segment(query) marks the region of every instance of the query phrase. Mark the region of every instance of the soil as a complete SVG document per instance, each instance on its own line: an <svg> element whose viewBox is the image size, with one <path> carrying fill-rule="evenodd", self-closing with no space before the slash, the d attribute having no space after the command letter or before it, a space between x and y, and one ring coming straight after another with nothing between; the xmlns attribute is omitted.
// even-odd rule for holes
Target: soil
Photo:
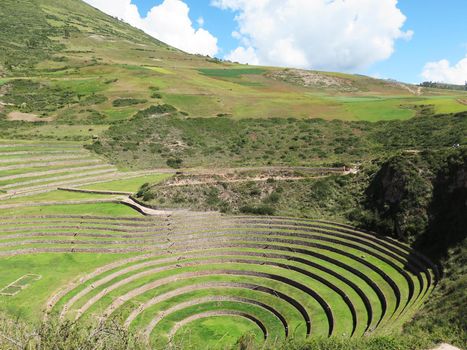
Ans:
<svg viewBox="0 0 467 350"><path fill-rule="evenodd" d="M436 348L432 349L433 350L460 350L462 349L453 346L449 344L444 343L440 345Z"/></svg>
<svg viewBox="0 0 467 350"><path fill-rule="evenodd" d="M321 73L296 69L290 69L286 70L277 72L271 74L271 77L274 79L292 82L306 87L333 88L349 91L355 91L357 90L352 84L351 80L329 75L326 75Z"/></svg>
<svg viewBox="0 0 467 350"><path fill-rule="evenodd" d="M36 115L31 113L15 112L11 112L7 115L8 120L15 121L19 121L36 122L41 121L45 122L49 122L53 120L54 119L50 117L44 118L40 118L40 117Z"/></svg>

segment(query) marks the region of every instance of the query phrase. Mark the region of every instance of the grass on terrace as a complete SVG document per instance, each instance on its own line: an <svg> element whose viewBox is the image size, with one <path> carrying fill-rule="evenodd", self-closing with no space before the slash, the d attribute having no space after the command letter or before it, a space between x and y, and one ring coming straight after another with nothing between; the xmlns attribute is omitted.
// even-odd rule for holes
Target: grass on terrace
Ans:
<svg viewBox="0 0 467 350"><path fill-rule="evenodd" d="M115 203L99 203L97 204L84 204L60 205L42 206L38 204L37 206L13 208L9 209L2 209L2 215L7 216L17 216L40 215L95 215L119 217L141 217L141 214L124 205Z"/></svg>
<svg viewBox="0 0 467 350"><path fill-rule="evenodd" d="M153 174L155 175L150 175L128 179L107 182L91 185L83 186L79 188L89 190L114 191L130 192L134 193L138 191L141 186L146 183L158 183L167 179L172 175L166 174Z"/></svg>
<svg viewBox="0 0 467 350"><path fill-rule="evenodd" d="M90 272L100 266L109 263L118 258L124 258L126 255L98 254L35 254L5 258L2 259L2 273L0 276L0 286L5 286L27 273L33 273L43 276L40 280L34 282L25 290L12 297L0 296L0 308L5 311L13 315L32 321L38 321L41 319L47 298L65 284L73 280L79 275Z"/></svg>
<svg viewBox="0 0 467 350"><path fill-rule="evenodd" d="M56 190L50 192L29 196L19 197L0 201L2 205L22 203L29 204L27 203L55 202L70 201L91 200L97 200L108 199L110 200L119 198L119 196L114 196L97 194L83 193L72 192Z"/></svg>

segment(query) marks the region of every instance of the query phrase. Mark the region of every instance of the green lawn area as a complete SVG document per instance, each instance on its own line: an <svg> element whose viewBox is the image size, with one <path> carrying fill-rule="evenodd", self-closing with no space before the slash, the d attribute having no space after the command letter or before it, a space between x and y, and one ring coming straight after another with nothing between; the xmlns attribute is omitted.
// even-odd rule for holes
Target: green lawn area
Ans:
<svg viewBox="0 0 467 350"><path fill-rule="evenodd" d="M138 110L139 109L132 107L128 107L130 108L112 109L107 109L103 111L103 113L110 117L111 121L115 121L128 119L135 114Z"/></svg>
<svg viewBox="0 0 467 350"><path fill-rule="evenodd" d="M30 284L27 289L20 291L16 296L4 296L0 295L0 309L8 312L15 316L19 316L25 319L37 321L42 317L42 312L45 306L47 299L56 291L79 276L91 271L104 264L112 262L116 259L123 258L129 255L115 254L90 254L86 253L72 254L59 253L55 254L36 254L12 257L6 259L2 259L2 272L0 275L0 289L27 274L33 274L42 275L41 279Z"/></svg>
<svg viewBox="0 0 467 350"><path fill-rule="evenodd" d="M234 344L241 337L245 335L251 335L256 342L256 344L260 344L263 339L263 334L256 324L251 321L241 317L229 316L217 316L215 317L205 318L193 321L180 329L175 336L174 343L180 346L184 349L190 349L194 350L202 347L206 349L219 349L228 348Z"/></svg>
<svg viewBox="0 0 467 350"><path fill-rule="evenodd" d="M429 104L434 105L436 113L455 113L465 111L467 111L467 105L459 103L457 100L460 99L467 99L465 95L463 96L441 97L436 97L430 98L424 101L425 104Z"/></svg>
<svg viewBox="0 0 467 350"><path fill-rule="evenodd" d="M345 110L357 120L376 122L382 120L392 120L399 119L401 120L408 119L414 116L416 112L412 109L402 107L402 103L406 103L405 99L390 98L386 99L362 98L364 99L353 98L348 102L344 102L343 107Z"/></svg>
<svg viewBox="0 0 467 350"><path fill-rule="evenodd" d="M152 66L149 66L145 68L147 68L155 72L163 74L174 74L173 72L165 68Z"/></svg>
<svg viewBox="0 0 467 350"><path fill-rule="evenodd" d="M128 179L120 180L113 181L80 187L80 188L90 190L114 191L131 192L137 192L142 185L146 183L159 183L163 181L172 176L173 175L167 174L153 174L155 175L150 175Z"/></svg>
<svg viewBox="0 0 467 350"><path fill-rule="evenodd" d="M62 205L40 206L40 205L29 207L25 207L6 209L1 209L1 216L15 216L38 215L97 215L117 217L123 216L134 217L141 217L141 214L127 206L116 203L97 203L95 204L84 204Z"/></svg>
<svg viewBox="0 0 467 350"><path fill-rule="evenodd" d="M79 137L79 139L84 139L88 140L94 135L99 134L108 129L108 125L95 125L91 124L87 125L65 125L47 124L30 127L23 130L18 130L17 135L22 135L29 137L36 137L56 139L58 140L61 139ZM57 148L61 146L58 144Z"/></svg>

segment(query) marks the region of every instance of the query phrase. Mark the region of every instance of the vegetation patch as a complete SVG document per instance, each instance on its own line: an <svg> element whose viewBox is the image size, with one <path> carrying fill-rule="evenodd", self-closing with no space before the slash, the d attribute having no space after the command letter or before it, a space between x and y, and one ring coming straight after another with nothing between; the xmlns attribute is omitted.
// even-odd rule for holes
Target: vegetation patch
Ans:
<svg viewBox="0 0 467 350"><path fill-rule="evenodd" d="M80 101L80 105L85 106L96 105L104 103L109 99L106 96L98 94L94 94L87 96L87 97Z"/></svg>
<svg viewBox="0 0 467 350"><path fill-rule="evenodd" d="M267 170L255 170L218 174L178 174L161 183L147 184L140 188L137 197L158 208L187 208L198 211L212 210L235 214L244 213L259 215L291 215L305 217L331 217L341 215L355 206L355 194L357 185L349 185L355 181L351 176L338 176L338 170L315 169L293 170L271 168Z"/></svg>
<svg viewBox="0 0 467 350"><path fill-rule="evenodd" d="M148 101L143 99L127 98L123 98L112 101L112 105L115 107L126 107L141 104L143 104L147 102Z"/></svg>
<svg viewBox="0 0 467 350"><path fill-rule="evenodd" d="M54 86L51 84L44 84L30 80L14 80L9 83L9 88L5 95L2 98L5 102L13 105L21 111L27 113L31 112L50 113L62 108L69 104L74 104L78 102L77 94L71 90L64 89Z"/></svg>
<svg viewBox="0 0 467 350"><path fill-rule="evenodd" d="M416 118L406 121L396 121L373 123L357 122L326 121L318 119L305 120L289 119L270 119L266 120L250 119L239 120L223 117L213 119L199 118L187 118L175 115L175 108L167 105L160 105L138 112L132 120L114 125L91 146L96 151L125 166L148 168L166 167L171 159L181 159L184 167L203 166L216 166L220 167L273 165L338 166L373 158L384 153L389 154L403 150L421 150L444 147L449 148L456 144L463 144L467 142L467 122L466 113L451 115L428 116ZM151 116L158 116L154 120Z"/></svg>
<svg viewBox="0 0 467 350"><path fill-rule="evenodd" d="M255 68L231 68L219 69L207 68L204 68L197 70L204 75L212 77L227 78L238 78L244 75L261 75L267 72L265 69Z"/></svg>

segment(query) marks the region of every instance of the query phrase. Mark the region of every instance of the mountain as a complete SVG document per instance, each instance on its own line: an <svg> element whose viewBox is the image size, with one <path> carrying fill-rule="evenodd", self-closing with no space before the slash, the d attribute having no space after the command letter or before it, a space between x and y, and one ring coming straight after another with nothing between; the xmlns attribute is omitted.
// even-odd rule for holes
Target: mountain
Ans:
<svg viewBox="0 0 467 350"><path fill-rule="evenodd" d="M18 110L58 121L81 123L82 119L99 118L104 123L130 118L135 112L153 104L167 103L193 117L212 117L223 115L239 118L290 117L373 121L409 118L419 114L422 105L429 106L437 113L459 112L467 109L465 102L467 95L461 91L438 90L356 75L266 67L253 67L220 61L212 58L186 54L155 39L119 20L111 17L78 0L53 1L49 0L3 0L0 9L0 84L4 83L2 103L12 105L4 109L3 115ZM37 88L29 99L23 95L24 79Z"/></svg>

